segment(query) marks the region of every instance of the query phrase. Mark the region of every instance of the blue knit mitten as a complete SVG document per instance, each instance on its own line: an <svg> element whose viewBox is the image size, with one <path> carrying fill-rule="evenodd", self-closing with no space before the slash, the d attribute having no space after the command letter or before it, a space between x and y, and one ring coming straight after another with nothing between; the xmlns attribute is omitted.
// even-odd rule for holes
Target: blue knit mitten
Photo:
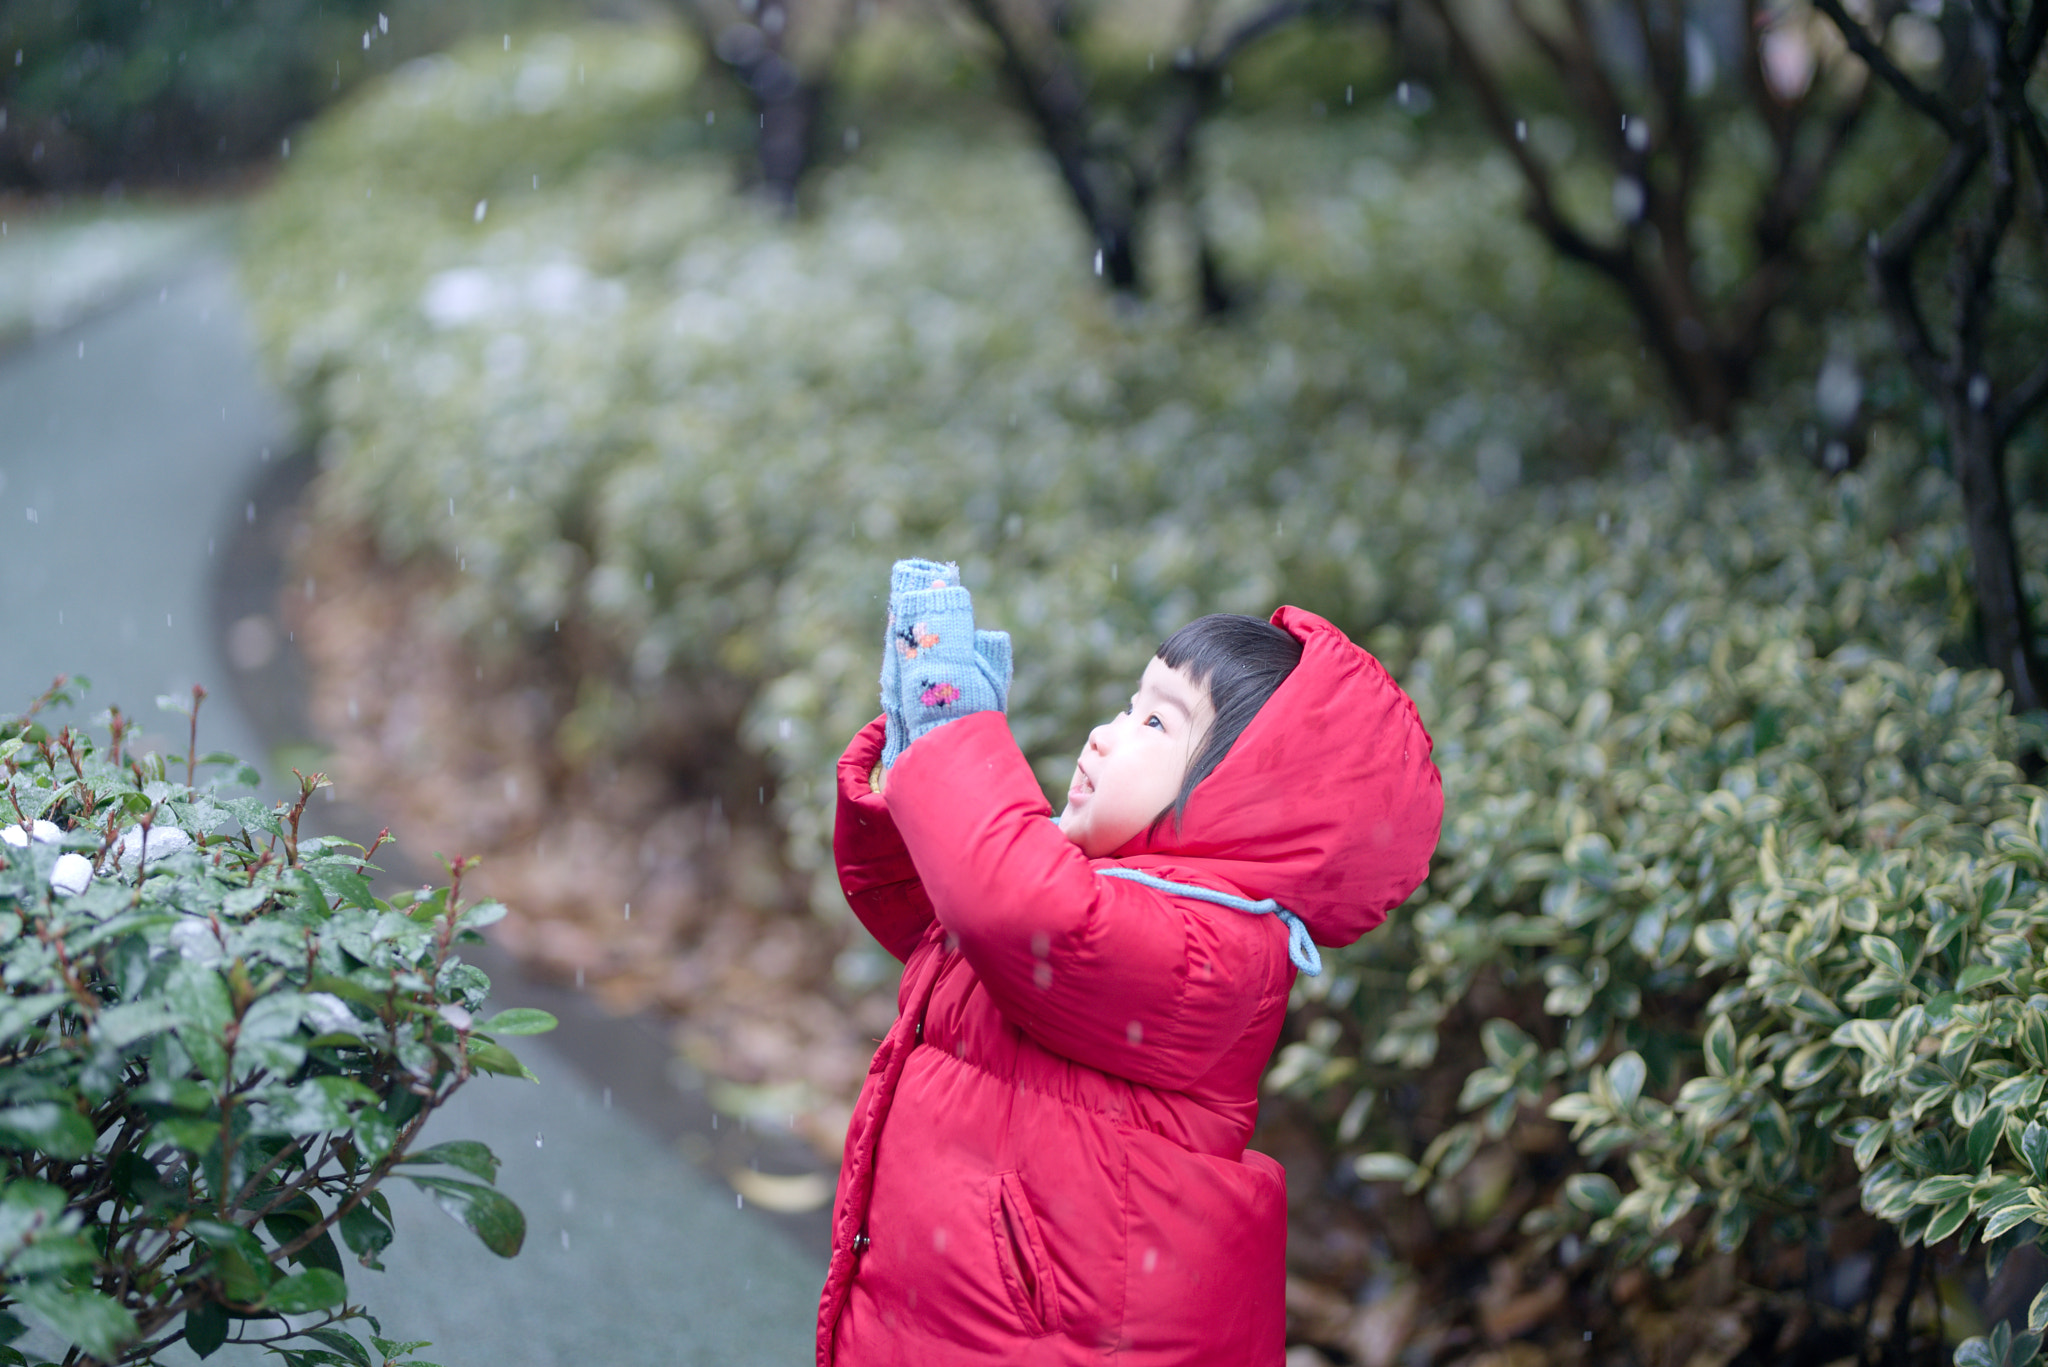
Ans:
<svg viewBox="0 0 2048 1367"><path fill-rule="evenodd" d="M886 737L883 764L889 765L908 743L909 739L902 710L899 679L904 652L899 634L898 600L907 593L959 585L957 564L905 558L896 562L892 568L883 660L880 677L880 697L885 719Z"/></svg>
<svg viewBox="0 0 2048 1367"><path fill-rule="evenodd" d="M972 712L1001 709L1009 680L998 668L1007 652L996 646L997 660L985 661L973 623L971 595L963 588L949 587L906 594L898 598L899 692L908 738L912 743L937 725Z"/></svg>
<svg viewBox="0 0 2048 1367"><path fill-rule="evenodd" d="M1010 658L1009 640L1003 632L976 633L973 624L971 597L965 589L949 586L894 595L895 647L898 654L898 700L903 720L906 746L944 722L979 711L1002 710L1007 700ZM885 748L883 764L890 767L902 750Z"/></svg>

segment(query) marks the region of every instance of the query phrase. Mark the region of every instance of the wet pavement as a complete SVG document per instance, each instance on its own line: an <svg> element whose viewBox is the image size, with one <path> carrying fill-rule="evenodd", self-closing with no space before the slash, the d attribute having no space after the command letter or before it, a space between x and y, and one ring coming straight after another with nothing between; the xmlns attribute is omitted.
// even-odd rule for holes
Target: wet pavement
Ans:
<svg viewBox="0 0 2048 1367"><path fill-rule="evenodd" d="M160 253L104 286L93 310L0 349L0 708L18 709L64 671L94 680L80 719L116 702L141 720L157 746L182 750L183 719L157 711L154 699L208 686L200 746L253 758L274 796L281 766L305 752L296 660L274 617L288 507L307 476L293 417L258 369L230 255L229 220L216 214L171 264ZM814 1167L789 1136L721 1133L698 1078L677 1066L655 1022L611 1019L579 995L523 980L502 956L482 954L499 1005L544 1005L565 1020L558 1034L513 1042L541 1085L487 1077L467 1087L432 1121L426 1139L482 1138L505 1160L499 1184L526 1212L529 1236L520 1257L501 1261L402 1181L388 1186L400 1224L383 1273L351 1270L351 1297L381 1318L386 1337L431 1340L421 1356L449 1367L551 1367L555 1364L794 1364L807 1360L824 1256L822 1213L777 1217L747 1205L726 1182L683 1158L684 1151L717 1155L713 1165L786 1173ZM210 1363L276 1362L253 1347L227 1347ZM0 277L32 267L0 241ZM35 1333L17 1345L33 1354L56 1346ZM174 1349L164 1363L196 1360Z"/></svg>
<svg viewBox="0 0 2048 1367"><path fill-rule="evenodd" d="M209 563L244 507L237 497L268 452L275 457L291 440L291 419L283 404L257 377L228 257L217 245L183 270L78 323L0 353L0 642L0 705L20 709L62 672L91 678L90 711L117 703L160 742L182 726L154 705L159 695L187 695L193 684L220 679L222 667L211 645ZM228 706L204 712L209 745L261 761L264 752L251 728Z"/></svg>

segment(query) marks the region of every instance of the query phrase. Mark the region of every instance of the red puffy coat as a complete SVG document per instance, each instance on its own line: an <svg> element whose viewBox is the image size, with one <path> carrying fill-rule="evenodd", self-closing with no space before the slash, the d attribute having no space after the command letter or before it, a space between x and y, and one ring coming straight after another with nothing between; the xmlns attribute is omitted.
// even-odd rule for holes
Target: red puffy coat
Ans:
<svg viewBox="0 0 2048 1367"><path fill-rule="evenodd" d="M841 760L835 850L844 891L864 924L905 965L897 1020L876 1054L847 1138L817 1337L819 1367L1075 1364L1110 1360L1149 1367L1273 1367L1283 1359L1286 1204L1281 1166L1245 1146L1294 975L1281 922L1095 874L1110 864L1257 900L1272 897L1303 918L1319 943L1343 946L1373 928L1424 879L1443 806L1429 738L1410 701L1375 659L1318 616L1282 607L1272 621L1304 642L1303 659L1192 797L1178 832L1170 821L1095 862L1064 839L1001 714L972 714L925 735L891 768L884 797L868 784L884 738L879 720L862 731Z"/></svg>

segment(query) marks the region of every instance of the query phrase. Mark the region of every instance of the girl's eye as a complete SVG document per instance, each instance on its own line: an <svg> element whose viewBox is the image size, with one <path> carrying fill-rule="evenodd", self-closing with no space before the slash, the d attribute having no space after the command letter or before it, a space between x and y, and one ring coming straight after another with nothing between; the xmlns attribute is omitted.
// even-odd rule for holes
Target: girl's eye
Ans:
<svg viewBox="0 0 2048 1367"><path fill-rule="evenodd" d="M1163 730L1163 724L1160 718L1156 713L1147 718L1146 725Z"/></svg>

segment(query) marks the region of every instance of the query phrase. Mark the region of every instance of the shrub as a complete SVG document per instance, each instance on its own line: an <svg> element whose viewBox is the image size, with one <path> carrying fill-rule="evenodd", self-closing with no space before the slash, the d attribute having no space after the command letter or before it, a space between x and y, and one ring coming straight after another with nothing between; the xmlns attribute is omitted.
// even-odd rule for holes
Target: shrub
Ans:
<svg viewBox="0 0 2048 1367"><path fill-rule="evenodd" d="M1524 1228L1551 1241L1577 1233L1667 1272L1686 1254L1815 1239L1832 1194L1860 1180L1862 1204L1912 1244L1978 1236L1997 1261L2048 1217L2048 1136L2039 1107L2048 1078L2041 958L2047 809L2015 761L2042 744L2040 718L2013 720L1997 674L1957 670L1941 659L1940 580L1956 575L1959 550L1935 473L1904 474L1893 455L1813 498L1770 478L1725 492L1667 484L1663 509L1607 489L1496 552L1518 568L1426 630L1406 677L1440 737L1439 761L1454 807L1428 888L1386 938L1372 937L1309 991L1335 1029L1308 1029L1268 1080L1348 1104L1355 1137L1376 1094L1358 1081L1429 1068L1479 982L1519 1005L1482 1027L1483 1060L1465 1076L1459 1105L1473 1116L1432 1136L1421 1154L1363 1154L1360 1176L1442 1184L1534 1107L1572 1125L1580 1169ZM1364 988L1392 973L1404 988L1391 996Z"/></svg>
<svg viewBox="0 0 2048 1367"><path fill-rule="evenodd" d="M370 848L298 832L306 801L326 780L304 778L297 802L272 808L232 791L255 775L226 756L123 754L124 721L112 712L109 743L35 719L41 706L69 699L61 684L26 717L0 725L9 824L0 851L0 1051L0 1362L26 1362L12 1347L26 1312L75 1346L73 1361L142 1362L178 1338L204 1358L257 1322L292 1317L261 1337L302 1340L281 1353L288 1364L371 1362L368 1350L338 1324L368 1318L348 1304L342 1246L371 1269L394 1234L381 1183L398 1174L422 1188L501 1257L519 1251L525 1219L493 1185L498 1159L471 1139L414 1147L426 1118L479 1071L532 1077L496 1037L551 1029L547 1014L518 1008L475 1021L490 984L458 951L504 911L497 903L460 904L461 861L449 887L382 900L370 891ZM379 1362L420 1347L374 1339Z"/></svg>

